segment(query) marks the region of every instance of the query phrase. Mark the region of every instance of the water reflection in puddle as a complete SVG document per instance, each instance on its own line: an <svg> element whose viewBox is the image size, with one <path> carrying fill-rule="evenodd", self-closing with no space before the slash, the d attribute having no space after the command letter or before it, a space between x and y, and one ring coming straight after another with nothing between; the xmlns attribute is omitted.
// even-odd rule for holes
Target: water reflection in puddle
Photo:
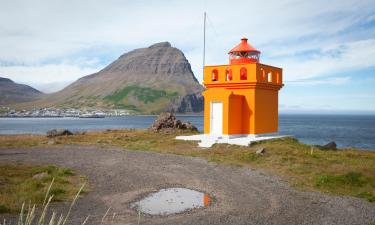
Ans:
<svg viewBox="0 0 375 225"><path fill-rule="evenodd" d="M167 215L171 214L178 213L191 209L204 207L208 205L210 200L207 194L193 190L184 188L170 188L166 189L161 189L160 191L151 194L137 202L133 203L131 207L136 209L143 213L154 215Z"/></svg>

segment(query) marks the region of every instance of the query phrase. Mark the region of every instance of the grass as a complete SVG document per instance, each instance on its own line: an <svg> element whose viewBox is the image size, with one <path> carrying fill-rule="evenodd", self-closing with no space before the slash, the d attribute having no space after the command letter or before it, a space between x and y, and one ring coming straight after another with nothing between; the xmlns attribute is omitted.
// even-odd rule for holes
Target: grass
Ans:
<svg viewBox="0 0 375 225"><path fill-rule="evenodd" d="M43 202L40 207L40 213L36 213L36 209L37 205L34 203L32 207L30 203L27 209L25 206L25 203L23 203L20 211L18 219L16 225L29 225L33 224L42 225L46 224L53 225L64 225L69 223L71 213L80 195L83 191L86 184L87 183L83 183L77 192L72 200L69 208L66 213L59 213L52 210L52 213L50 213L50 204L53 200L55 196L51 191L53 190L55 179L52 179L51 183L48 186ZM111 208L108 209L101 219L100 224L114 224L116 213L114 213L110 218L106 218L108 215ZM3 221L0 221L0 225L10 225L15 223L8 222L5 218ZM89 218L90 220L90 215L87 215L85 219L82 221L81 225L88 224ZM138 216L138 225L140 222L140 213Z"/></svg>
<svg viewBox="0 0 375 225"><path fill-rule="evenodd" d="M202 149L198 147L196 142L175 140L176 133L155 133L143 130L126 129L128 130L113 130L98 132L89 132L84 135L76 135L56 138L57 145L71 144L109 146L116 146L131 150L137 150L200 157L212 162L223 163L231 165L262 169L278 175L300 190L317 191L333 194L354 196L366 199L374 203L375 189L375 151L362 151L354 149L347 149L336 151L325 151L299 142L293 138L285 138L259 142L248 147L222 144L217 144L208 149ZM25 136L25 140L20 136L7 136L0 138L9 147L21 147L16 141L19 141L26 146L45 146L46 138L38 136ZM261 156L255 153L259 147L266 148L266 154Z"/></svg>
<svg viewBox="0 0 375 225"><path fill-rule="evenodd" d="M178 95L177 92L169 93L164 90L155 89L147 87L143 87L132 85L124 88L118 91L117 91L111 95L105 97L104 99L108 101L112 102L116 104L116 106L121 107L126 109L139 110L135 105L129 104L125 104L124 101L126 98L133 97L145 104L152 103L153 103L163 98L167 98L167 99L175 97Z"/></svg>
<svg viewBox="0 0 375 225"><path fill-rule="evenodd" d="M44 137L39 135L0 135L0 148L17 147L32 147L39 146L43 141L47 141L47 138Z"/></svg>
<svg viewBox="0 0 375 225"><path fill-rule="evenodd" d="M358 197L364 198L371 202L375 202L375 194L366 191L373 189L375 184L374 177L365 176L361 173L355 172L349 172L339 175L323 175L316 177L315 181L315 185L319 188L328 192L334 192L342 194L349 194L354 189L358 190L352 194Z"/></svg>
<svg viewBox="0 0 375 225"><path fill-rule="evenodd" d="M50 190L50 194L54 195L53 201L64 201L70 199L75 195L84 181L84 178L76 174L71 169L65 168L61 168L51 165L30 165L22 163L0 163L0 213L8 213L19 212L23 201L27 203L32 202L36 204L41 204L43 201L50 182L54 179L54 185Z"/></svg>
<svg viewBox="0 0 375 225"><path fill-rule="evenodd" d="M51 216L48 219L49 208L50 204L54 197L54 196L51 192L55 179L53 178L51 182L48 186L43 202L41 206L41 212L37 215L36 210L37 205L35 203L31 208L31 203L27 209L25 207L25 201L22 205L17 223L17 225L29 225L33 224L42 225L47 223L50 225L65 225L69 220L72 209L76 202L79 196L82 192L85 185L85 183L81 186L72 201L68 211L65 215L61 213L59 217L55 211L53 211ZM10 225L13 223L7 222L4 218L4 221L0 221L0 225ZM86 224L90 216L87 216L85 220L80 224L82 225Z"/></svg>

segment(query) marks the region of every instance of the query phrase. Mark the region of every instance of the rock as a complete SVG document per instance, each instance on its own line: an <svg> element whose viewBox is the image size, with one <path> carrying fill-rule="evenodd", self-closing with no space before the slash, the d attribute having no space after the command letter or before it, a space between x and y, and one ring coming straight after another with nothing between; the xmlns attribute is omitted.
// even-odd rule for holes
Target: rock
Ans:
<svg viewBox="0 0 375 225"><path fill-rule="evenodd" d="M331 141L333 142L330 142L325 145L321 146L322 149L327 150L337 150L337 146L335 142Z"/></svg>
<svg viewBox="0 0 375 225"><path fill-rule="evenodd" d="M66 129L55 129L47 131L47 137L51 137L64 136L72 135L74 134L70 131Z"/></svg>
<svg viewBox="0 0 375 225"><path fill-rule="evenodd" d="M257 149L256 152L257 155L264 155L266 153L266 149L262 147L261 147Z"/></svg>
<svg viewBox="0 0 375 225"><path fill-rule="evenodd" d="M34 177L31 178L36 179L41 179L47 176L48 176L47 172L41 172L43 173L39 173L32 176Z"/></svg>
<svg viewBox="0 0 375 225"><path fill-rule="evenodd" d="M165 112L160 114L151 126L150 129L156 131L160 130L164 128L173 128L177 126L179 126L179 121L177 121L175 116L171 113Z"/></svg>
<svg viewBox="0 0 375 225"><path fill-rule="evenodd" d="M189 122L183 122L179 120L177 120L175 116L171 113L167 112L164 112L160 114L155 121L151 126L149 129L156 132L162 130L164 130L169 129L167 130L176 129L185 130L196 131L198 130L194 125Z"/></svg>
<svg viewBox="0 0 375 225"><path fill-rule="evenodd" d="M188 122L183 122L182 125L184 128L182 129L185 129L193 131L198 131L197 127L195 127L192 123Z"/></svg>

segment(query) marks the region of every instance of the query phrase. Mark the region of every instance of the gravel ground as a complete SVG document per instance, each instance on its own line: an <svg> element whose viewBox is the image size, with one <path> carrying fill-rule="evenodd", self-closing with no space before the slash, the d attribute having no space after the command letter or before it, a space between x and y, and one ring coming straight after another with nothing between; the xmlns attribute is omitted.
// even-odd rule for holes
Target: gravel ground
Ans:
<svg viewBox="0 0 375 225"><path fill-rule="evenodd" d="M112 148L102 148L94 146L67 146L61 147L21 149L0 149L0 161L22 161L36 163L49 163L71 168L88 177L91 187L91 191L79 200L74 209L72 216L71 224L81 224L87 215L91 215L88 224L98 224L108 208L111 207L109 214L116 212L114 224L137 224L137 213L128 207L130 203L151 192L167 187L186 187L207 193L214 199L209 207L175 215L163 216L150 216L142 215L140 224L189 224L193 225L208 224L301 224L348 224L352 225L356 224L367 225L375 221L375 205L359 198L331 196L319 193L303 192L295 190L275 176L263 172L259 170L210 163L202 159L196 158L137 151L130 151ZM68 203L58 203L53 205L54 209L59 211L66 210ZM13 215L0 215L0 221L5 217L12 220Z"/></svg>

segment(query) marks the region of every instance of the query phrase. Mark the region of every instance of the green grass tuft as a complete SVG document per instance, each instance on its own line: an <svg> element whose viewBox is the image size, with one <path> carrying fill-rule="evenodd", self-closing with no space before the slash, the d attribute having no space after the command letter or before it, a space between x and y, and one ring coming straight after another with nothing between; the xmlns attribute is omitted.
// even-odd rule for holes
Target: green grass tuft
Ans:
<svg viewBox="0 0 375 225"><path fill-rule="evenodd" d="M365 176L361 173L357 172L349 172L339 175L320 175L315 178L315 186L319 189L326 192L340 194L349 194L358 197L366 199L370 202L375 202L375 196L373 193L375 186L375 178L372 176Z"/></svg>
<svg viewBox="0 0 375 225"><path fill-rule="evenodd" d="M55 187L50 190L51 195L57 196L63 194L67 193L66 192L66 190L62 188Z"/></svg>
<svg viewBox="0 0 375 225"><path fill-rule="evenodd" d="M11 211L11 209L10 209L6 206L2 204L0 204L0 213L10 213Z"/></svg>
<svg viewBox="0 0 375 225"><path fill-rule="evenodd" d="M375 195L369 192L362 192L356 195L356 197L358 197L366 199L370 202L375 202Z"/></svg>
<svg viewBox="0 0 375 225"><path fill-rule="evenodd" d="M29 165L20 163L12 164L8 164L0 163L0 203L0 213L11 212L18 212L23 202L32 202L38 204L42 203L44 199L46 191L53 178L54 178L54 185L50 192L54 197L54 201L64 201L70 199L77 191L85 179L75 174L71 169L65 168L61 168L51 165L44 166L38 165Z"/></svg>
<svg viewBox="0 0 375 225"><path fill-rule="evenodd" d="M322 175L317 177L316 182L316 186L321 187L333 187L337 185L341 185L342 186L344 185L361 187L369 182L368 180L364 178L362 174L357 172L348 172L348 173L341 175Z"/></svg>

